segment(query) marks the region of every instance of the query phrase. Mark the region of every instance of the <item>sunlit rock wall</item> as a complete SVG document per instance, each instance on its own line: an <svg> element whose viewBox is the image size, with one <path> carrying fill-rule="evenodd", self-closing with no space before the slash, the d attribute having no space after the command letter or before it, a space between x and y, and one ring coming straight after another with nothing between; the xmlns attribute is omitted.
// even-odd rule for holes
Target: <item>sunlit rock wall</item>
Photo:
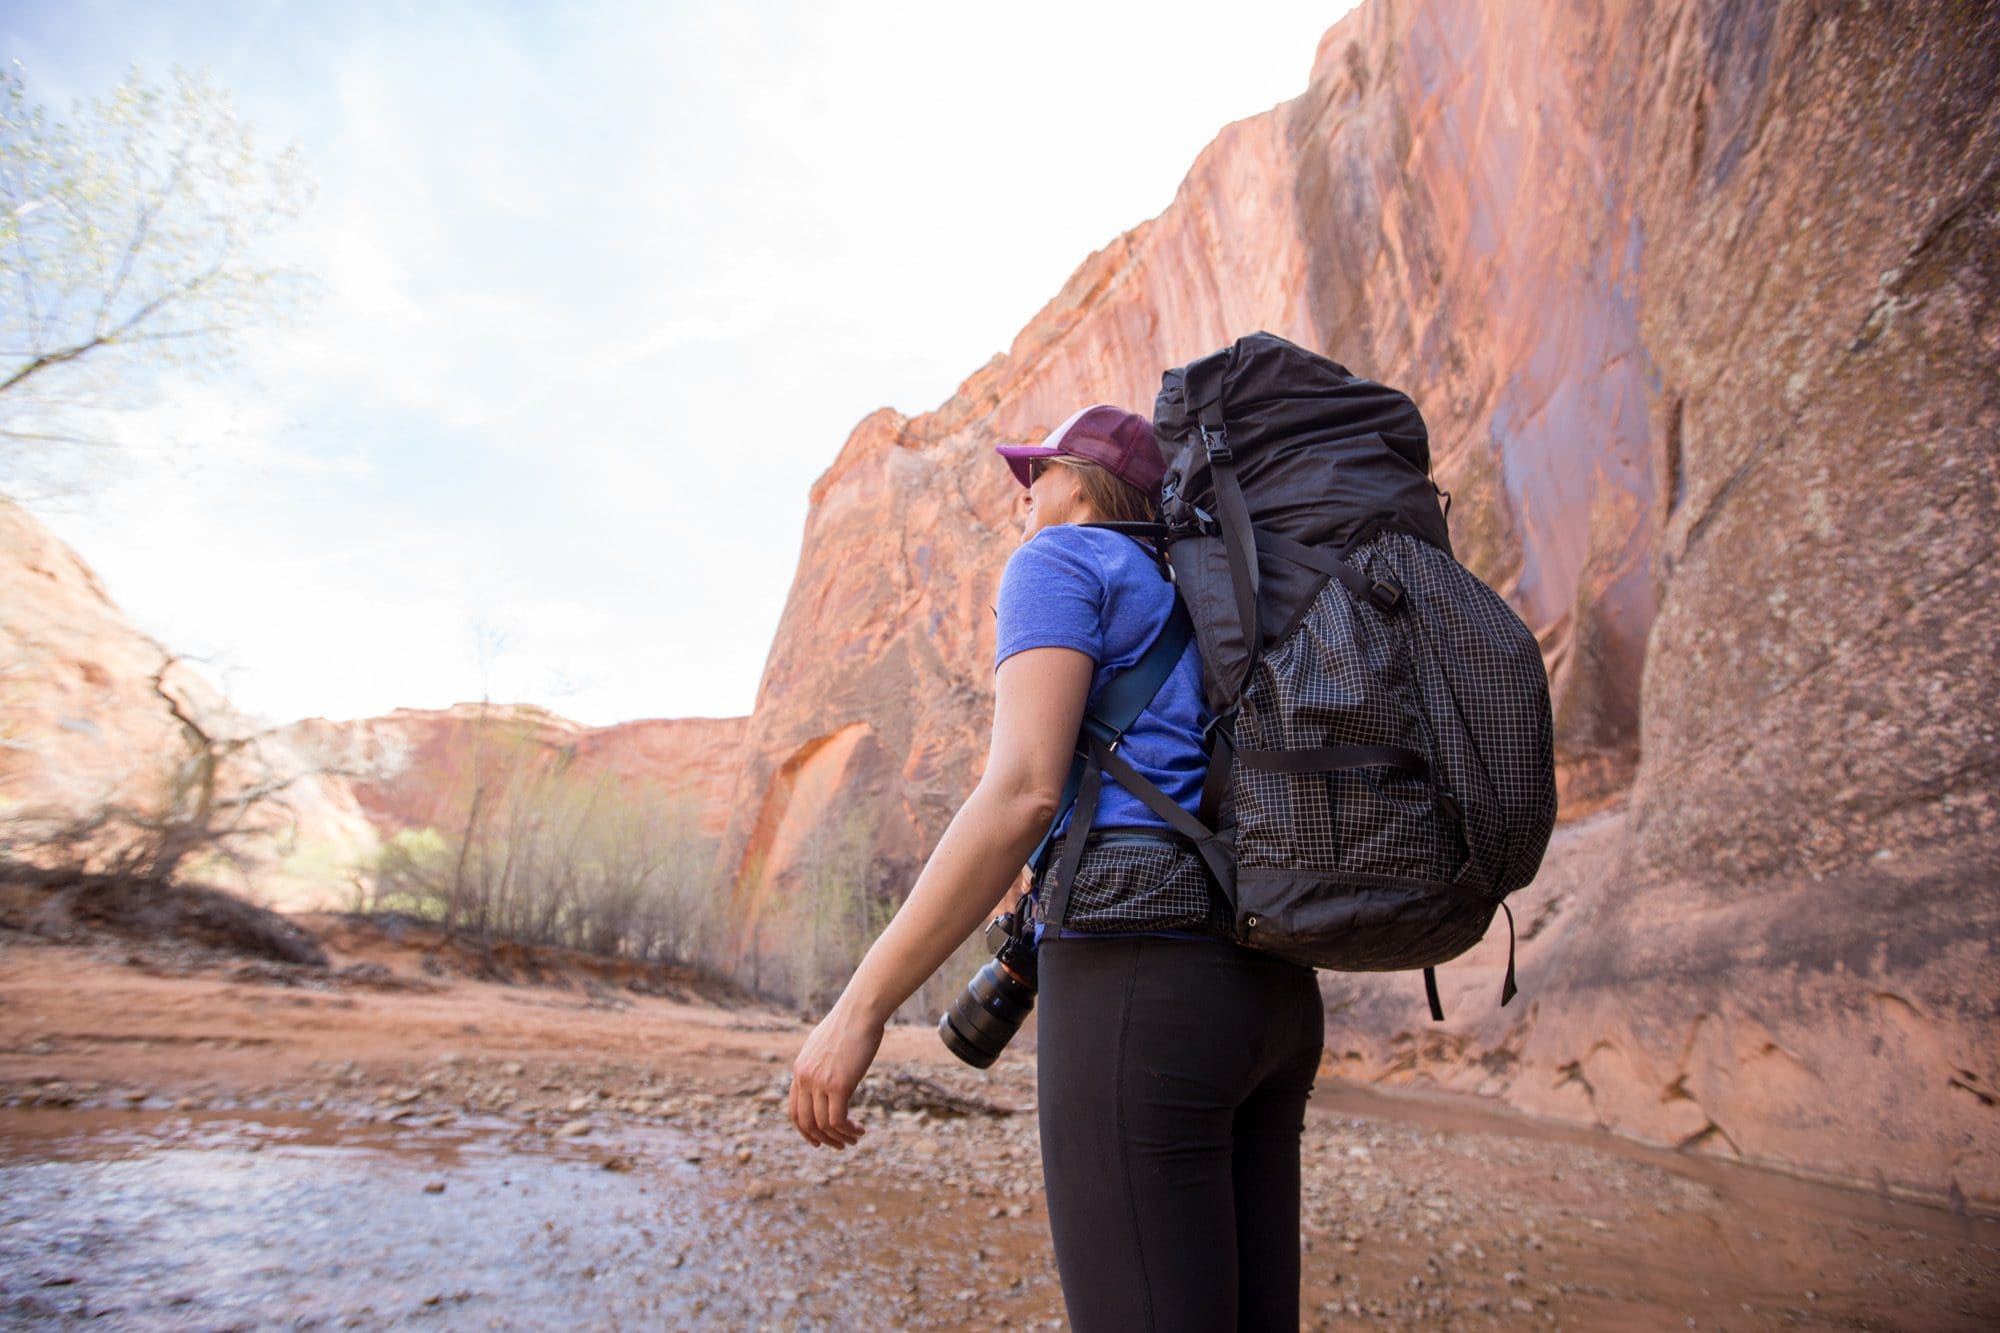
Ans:
<svg viewBox="0 0 2000 1333"><path fill-rule="evenodd" d="M1639 1137L1924 1192L2000 1201L1996 1119L2000 812L1995 811L1996 433L2000 431L2000 334L1995 293L2000 24L1994 4L1823 6L1800 3L1371 3L1327 34L1299 99L1222 131L1165 212L1093 254L1015 342L934 413L868 417L815 488L799 569L751 719L721 865L735 883L742 947L783 903L806 827L859 818L871 835L876 889L898 896L976 775L990 709L991 593L1013 539L1015 488L987 448L1028 436L1090 400L1149 407L1161 370L1263 327L1411 391L1426 411L1460 557L1504 592L1542 639L1553 675L1565 818L1543 879L1520 897L1523 998L1495 1009L1505 930L1445 973L1450 1021L1429 1025L1413 978L1326 977L1332 1050L1352 1077L1449 1085Z"/></svg>

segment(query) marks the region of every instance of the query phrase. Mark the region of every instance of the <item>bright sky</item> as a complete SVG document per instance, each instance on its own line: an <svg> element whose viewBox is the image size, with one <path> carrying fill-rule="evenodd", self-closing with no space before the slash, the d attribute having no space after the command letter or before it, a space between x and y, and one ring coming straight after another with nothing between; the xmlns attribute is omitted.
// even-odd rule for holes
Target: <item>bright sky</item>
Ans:
<svg viewBox="0 0 2000 1333"><path fill-rule="evenodd" d="M886 404L912 414L935 406L1014 336L1089 252L1164 208L1198 152L1222 126L1302 92L1319 39L1349 4L1193 4L1018 3L1004 7L835 0L734 6L649 3L154 3L147 0L49 0L0 6L0 57L17 62L32 97L58 109L111 88L135 61L157 76L174 62L209 69L273 147L297 139L319 184L318 202L290 242L323 276L325 295L311 319L262 339L228 379L177 390L150 413L196 446L173 464L139 456L108 472L94 495L37 508L92 563L125 610L174 649L203 659L240 705L264 718L352 717L481 697L534 701L586 722L747 712L797 559L808 489L861 417Z"/></svg>

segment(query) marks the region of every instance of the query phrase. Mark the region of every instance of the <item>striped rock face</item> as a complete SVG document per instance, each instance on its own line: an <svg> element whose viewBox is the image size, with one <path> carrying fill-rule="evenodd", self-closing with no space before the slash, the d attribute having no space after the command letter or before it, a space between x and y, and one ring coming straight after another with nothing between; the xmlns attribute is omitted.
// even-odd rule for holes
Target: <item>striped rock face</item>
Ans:
<svg viewBox="0 0 2000 1333"><path fill-rule="evenodd" d="M1445 972L1450 1023L1432 1030L1412 979L1328 975L1334 1056L1353 1077L1446 1085L1643 1138L1928 1191L2000 1199L1993 939L2000 935L1992 645L2000 641L1995 545L2000 382L1993 266L2000 33L1992 6L1875 7L1834 17L1797 4L1372 2L1326 34L1301 97L1222 131L1164 211L1093 254L1014 342L933 413L864 419L814 489L801 561L749 728L722 852L743 954L804 877L828 830L862 828L874 887L896 898L978 773L990 711L991 593L1016 536L1018 491L989 446L1029 438L1090 401L1149 406L1161 372L1262 327L1409 391L1426 414L1458 554L1517 608L1542 640L1553 680L1565 819L1541 881L1521 897L1524 999L1494 1009L1504 945L1491 940Z"/></svg>

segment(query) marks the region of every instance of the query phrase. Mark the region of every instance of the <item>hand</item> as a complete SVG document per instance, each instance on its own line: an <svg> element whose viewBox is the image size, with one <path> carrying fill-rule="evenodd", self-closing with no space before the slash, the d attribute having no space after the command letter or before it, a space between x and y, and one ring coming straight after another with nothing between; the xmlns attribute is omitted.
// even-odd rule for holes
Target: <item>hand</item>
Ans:
<svg viewBox="0 0 2000 1333"><path fill-rule="evenodd" d="M866 1130L849 1117L848 1108L853 1092L873 1061L883 1037L883 1025L856 1018L838 1005L810 1034L794 1064L788 1112L799 1131L811 1144L842 1149L858 1141Z"/></svg>

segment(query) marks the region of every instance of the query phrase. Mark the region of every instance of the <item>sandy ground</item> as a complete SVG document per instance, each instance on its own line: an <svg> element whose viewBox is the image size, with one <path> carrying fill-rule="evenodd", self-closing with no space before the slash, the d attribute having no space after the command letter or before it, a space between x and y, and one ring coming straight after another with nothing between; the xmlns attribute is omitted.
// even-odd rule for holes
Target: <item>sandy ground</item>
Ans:
<svg viewBox="0 0 2000 1333"><path fill-rule="evenodd" d="M159 1328L296 1327L1061 1327L1062 1309L1041 1208L1031 1030L986 1074L958 1065L925 1026L892 1030L860 1101L870 1136L844 1155L807 1147L783 1118L783 1089L805 1022L677 977L616 970L596 976L516 953L492 965L413 931L396 938L334 918L316 919L335 966L329 973L109 942L62 946L0 931L0 1322ZM1304 1323L1309 1327L1974 1329L2000 1326L2000 1223L1548 1127L1465 1102L1322 1085L1306 1130Z"/></svg>

